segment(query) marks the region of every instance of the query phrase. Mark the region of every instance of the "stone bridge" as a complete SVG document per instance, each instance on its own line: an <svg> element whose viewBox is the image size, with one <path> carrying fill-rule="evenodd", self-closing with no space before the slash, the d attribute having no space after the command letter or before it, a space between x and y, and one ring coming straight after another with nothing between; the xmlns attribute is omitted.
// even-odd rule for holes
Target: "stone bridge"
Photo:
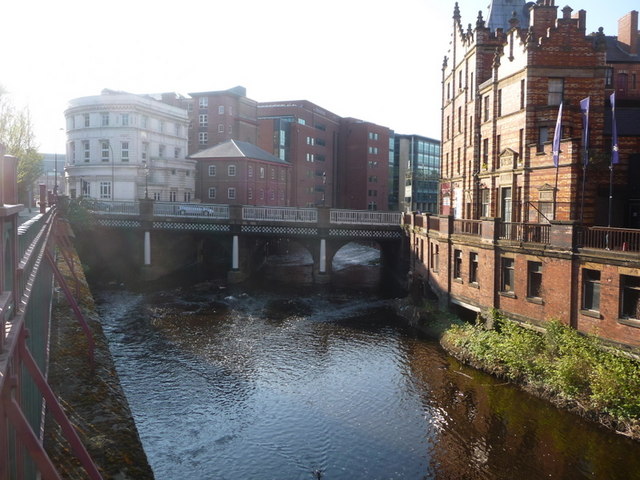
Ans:
<svg viewBox="0 0 640 480"><path fill-rule="evenodd" d="M306 249L313 259L313 282L320 284L330 282L332 259L342 246L355 241L375 242L380 247L383 276L395 276L399 279L404 278L408 263L402 252L405 239L401 225L401 213L321 208L264 207L255 206L167 203L143 199L137 202L111 202L91 200L85 204L93 214L93 227L81 235L90 237L89 244L102 255L99 264L110 265L126 262L129 266L138 266L145 279L152 280L194 263L209 264L213 262L226 263L228 281L232 283L244 280L263 263L268 253L280 243L294 242Z"/></svg>

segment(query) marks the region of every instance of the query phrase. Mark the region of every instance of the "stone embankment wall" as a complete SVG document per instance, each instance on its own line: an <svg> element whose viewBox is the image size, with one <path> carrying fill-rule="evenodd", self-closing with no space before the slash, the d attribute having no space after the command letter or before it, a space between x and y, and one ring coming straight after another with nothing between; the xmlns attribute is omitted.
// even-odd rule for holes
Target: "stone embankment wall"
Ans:
<svg viewBox="0 0 640 480"><path fill-rule="evenodd" d="M52 314L49 382L91 456L101 472L104 479L130 480L145 480L155 478L141 443L129 406L122 388L96 311L93 297L85 278L76 251L70 251L78 278L78 286L63 257L59 256L58 265L74 294L77 288L76 298L93 334L95 345L95 360L90 362L87 339L80 326L63 293L57 289ZM45 433L45 446L64 479L85 479L86 474L73 454L57 423L48 418Z"/></svg>

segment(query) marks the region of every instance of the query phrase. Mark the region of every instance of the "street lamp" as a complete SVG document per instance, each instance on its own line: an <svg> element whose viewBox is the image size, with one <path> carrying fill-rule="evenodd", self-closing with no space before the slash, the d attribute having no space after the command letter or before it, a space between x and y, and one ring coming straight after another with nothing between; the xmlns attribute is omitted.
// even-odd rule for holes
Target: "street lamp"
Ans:
<svg viewBox="0 0 640 480"><path fill-rule="evenodd" d="M148 199L148 178L150 171L149 165L148 165L146 161L142 161L143 169L144 169L145 183L145 199Z"/></svg>

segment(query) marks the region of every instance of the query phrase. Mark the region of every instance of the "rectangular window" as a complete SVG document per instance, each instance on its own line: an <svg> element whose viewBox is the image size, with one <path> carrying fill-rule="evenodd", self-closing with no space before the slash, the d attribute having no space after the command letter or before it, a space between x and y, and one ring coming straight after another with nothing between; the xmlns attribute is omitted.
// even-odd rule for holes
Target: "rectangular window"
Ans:
<svg viewBox="0 0 640 480"><path fill-rule="evenodd" d="M101 158L102 162L109 162L110 158L109 157L110 150L109 143L108 141L101 141Z"/></svg>
<svg viewBox="0 0 640 480"><path fill-rule="evenodd" d="M453 267L453 277L456 279L461 280L462 278L462 264L463 254L461 250L454 250Z"/></svg>
<svg viewBox="0 0 640 480"><path fill-rule="evenodd" d="M207 108L208 106L208 97L200 97L199 100L199 108Z"/></svg>
<svg viewBox="0 0 640 480"><path fill-rule="evenodd" d="M600 278L601 274L599 270L583 269L582 274L582 309L597 312L599 311L600 293Z"/></svg>
<svg viewBox="0 0 640 480"><path fill-rule="evenodd" d="M129 160L129 142L121 142L121 161L124 162L128 162Z"/></svg>
<svg viewBox="0 0 640 480"><path fill-rule="evenodd" d="M528 275L527 298L542 298L542 262L530 261L528 263Z"/></svg>
<svg viewBox="0 0 640 480"><path fill-rule="evenodd" d="M549 78L548 83L548 105L560 105L563 99L564 85L564 78Z"/></svg>
<svg viewBox="0 0 640 480"><path fill-rule="evenodd" d="M104 126L109 126L109 113L102 113L101 116L101 125Z"/></svg>
<svg viewBox="0 0 640 480"><path fill-rule="evenodd" d="M85 114L83 115L84 119L84 127L90 127L90 116L89 114Z"/></svg>
<svg viewBox="0 0 640 480"><path fill-rule="evenodd" d="M121 118L122 120L122 126L128 126L129 124L129 114L122 114Z"/></svg>
<svg viewBox="0 0 640 480"><path fill-rule="evenodd" d="M223 124L219 124L218 127L218 133L224 133L224 126Z"/></svg>
<svg viewBox="0 0 640 480"><path fill-rule="evenodd" d="M369 147L369 154L378 154L378 147Z"/></svg>
<svg viewBox="0 0 640 480"><path fill-rule="evenodd" d="M248 198L248 200L252 200L253 198L253 190L250 186L248 189L248 194L247 192Z"/></svg>
<svg viewBox="0 0 640 480"><path fill-rule="evenodd" d="M142 145L142 160L146 160L148 156L149 144L150 143L144 142Z"/></svg>
<svg viewBox="0 0 640 480"><path fill-rule="evenodd" d="M207 145L208 143L208 133L206 132L199 132L199 145Z"/></svg>
<svg viewBox="0 0 640 480"><path fill-rule="evenodd" d="M179 147L175 147L174 150L174 157L175 159L179 159L181 155L181 149Z"/></svg>
<svg viewBox="0 0 640 480"><path fill-rule="evenodd" d="M236 198L236 190L234 187L230 187L229 189L228 187L228 199L233 200Z"/></svg>
<svg viewBox="0 0 640 480"><path fill-rule="evenodd" d="M514 283L515 277L514 262L514 258L506 258L502 257L501 260L501 291L507 293L513 293L515 285Z"/></svg>
<svg viewBox="0 0 640 480"><path fill-rule="evenodd" d="M433 271L438 272L439 268L439 244L435 243L431 243L431 267Z"/></svg>
<svg viewBox="0 0 640 480"><path fill-rule="evenodd" d="M484 115L483 119L484 121L488 121L489 120L490 108L490 99L489 95L488 95L484 97Z"/></svg>
<svg viewBox="0 0 640 480"><path fill-rule="evenodd" d="M622 296L621 301L621 317L631 319L640 320L640 277L633 276L621 275L620 282L620 287Z"/></svg>
<svg viewBox="0 0 640 480"><path fill-rule="evenodd" d="M208 168L208 175L211 176L216 176L216 165L209 165Z"/></svg>
<svg viewBox="0 0 640 480"><path fill-rule="evenodd" d="M544 144L548 142L549 140L549 127L545 126L543 126L538 128L538 138L537 151L540 153L544 151Z"/></svg>
<svg viewBox="0 0 640 480"><path fill-rule="evenodd" d="M207 127L208 125L208 114L200 114L199 117L199 126L202 127Z"/></svg>
<svg viewBox="0 0 640 480"><path fill-rule="evenodd" d="M525 84L526 86L524 78L520 83L520 109L524 109L525 107L526 95Z"/></svg>
<svg viewBox="0 0 640 480"><path fill-rule="evenodd" d="M605 87L612 87L613 85L613 68L606 68L605 71Z"/></svg>
<svg viewBox="0 0 640 480"><path fill-rule="evenodd" d="M216 188L214 187L210 187L208 190L208 198L211 199L215 199L216 197Z"/></svg>
<svg viewBox="0 0 640 480"><path fill-rule="evenodd" d="M172 202L176 202L177 200L177 192L175 191L170 191L169 194L169 201Z"/></svg>
<svg viewBox="0 0 640 480"><path fill-rule="evenodd" d="M236 174L236 166L234 165L229 165L228 168L228 176L235 176Z"/></svg>
<svg viewBox="0 0 640 480"><path fill-rule="evenodd" d="M83 158L85 163L91 162L90 161L90 142L88 141L83 141Z"/></svg>
<svg viewBox="0 0 640 480"><path fill-rule="evenodd" d="M145 129L147 128L148 124L149 117L145 115L143 115L141 119L141 127Z"/></svg>
<svg viewBox="0 0 640 480"><path fill-rule="evenodd" d="M259 167L259 178L264 179L265 177L265 167Z"/></svg>
<svg viewBox="0 0 640 480"><path fill-rule="evenodd" d="M159 158L164 158L165 152L165 145L160 144L159 147L158 154Z"/></svg>
<svg viewBox="0 0 640 480"><path fill-rule="evenodd" d="M481 190L481 217L490 217L490 190L488 189L485 189Z"/></svg>
<svg viewBox="0 0 640 480"><path fill-rule="evenodd" d="M469 282L474 284L478 284L478 280L479 258L477 252L470 253L469 276Z"/></svg>
<svg viewBox="0 0 640 480"><path fill-rule="evenodd" d="M112 198L111 189L111 182L100 182L100 198L103 199L110 199Z"/></svg>
<svg viewBox="0 0 640 480"><path fill-rule="evenodd" d="M497 115L498 117L502 116L502 89L499 89L497 93Z"/></svg>
<svg viewBox="0 0 640 480"><path fill-rule="evenodd" d="M218 114L222 115L223 114L224 114L225 107L222 105L221 104L218 108Z"/></svg>

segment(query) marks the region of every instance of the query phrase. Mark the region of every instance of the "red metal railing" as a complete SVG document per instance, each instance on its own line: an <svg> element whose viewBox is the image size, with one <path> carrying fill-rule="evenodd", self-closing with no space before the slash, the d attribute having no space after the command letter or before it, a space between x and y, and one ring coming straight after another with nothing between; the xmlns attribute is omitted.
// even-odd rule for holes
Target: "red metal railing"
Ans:
<svg viewBox="0 0 640 480"><path fill-rule="evenodd" d="M527 242L549 244L550 242L550 237L551 225L547 224L534 224L510 222L503 222L498 224L498 238L501 240L508 240L522 242Z"/></svg>
<svg viewBox="0 0 640 480"><path fill-rule="evenodd" d="M456 234L474 235L478 236L482 234L482 223L480 220L462 219L454 219L453 224L453 233Z"/></svg>
<svg viewBox="0 0 640 480"><path fill-rule="evenodd" d="M640 230L605 227L583 227L579 229L578 244L580 247L587 248L612 250L634 252L640 252Z"/></svg>
<svg viewBox="0 0 640 480"><path fill-rule="evenodd" d="M33 480L40 478L57 480L61 477L43 447L42 432L44 408L58 423L72 450L91 480L100 480L102 477L43 375L48 359L49 341L48 336L52 294L52 281L54 277L63 290L87 336L89 349L92 353L93 341L91 333L56 264L53 252L56 246L55 226L57 217L55 209L51 209L42 219L31 226L38 232L19 232L26 237L17 243L25 247L19 249L21 255L16 270L16 280L9 295L4 292L0 315L2 319L2 333L0 337L0 448L0 479Z"/></svg>

